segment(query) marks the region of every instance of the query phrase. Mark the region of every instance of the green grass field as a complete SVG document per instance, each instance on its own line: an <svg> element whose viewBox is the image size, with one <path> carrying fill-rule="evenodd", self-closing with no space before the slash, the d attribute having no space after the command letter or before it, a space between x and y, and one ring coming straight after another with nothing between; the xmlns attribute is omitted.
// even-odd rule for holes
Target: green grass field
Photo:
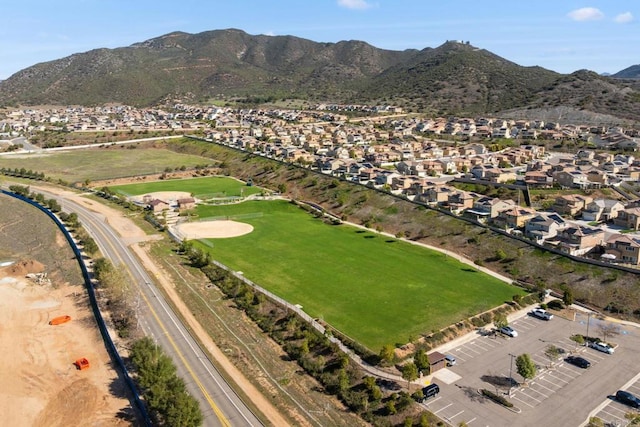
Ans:
<svg viewBox="0 0 640 427"><path fill-rule="evenodd" d="M234 205L197 207L200 218L238 215L255 216L242 221L254 225L254 231L247 235L229 239L209 239L201 247L212 252L213 257L290 302L301 305L309 315L323 319L344 333L376 352L385 344L403 343L412 337L439 329L512 299L513 295L523 293L519 289L478 271L438 252L353 227L328 225L288 202L247 202Z"/></svg>
<svg viewBox="0 0 640 427"><path fill-rule="evenodd" d="M48 177L55 179L61 179L68 182L81 182L88 179L92 181L105 179L164 172L165 168L193 167L197 165L207 165L211 163L211 159L198 156L175 153L169 150L140 148L128 149L123 146L102 150L92 149L42 154L28 154L16 156L0 156L0 168L23 168L44 173Z"/></svg>
<svg viewBox="0 0 640 427"><path fill-rule="evenodd" d="M206 177L182 179L165 180L149 182L131 184L109 187L113 191L128 196L141 195L154 192L163 191L183 191L188 192L198 198L203 199L214 197L248 196L261 193L262 189L258 187L248 186L244 183L232 178L215 176L213 177Z"/></svg>

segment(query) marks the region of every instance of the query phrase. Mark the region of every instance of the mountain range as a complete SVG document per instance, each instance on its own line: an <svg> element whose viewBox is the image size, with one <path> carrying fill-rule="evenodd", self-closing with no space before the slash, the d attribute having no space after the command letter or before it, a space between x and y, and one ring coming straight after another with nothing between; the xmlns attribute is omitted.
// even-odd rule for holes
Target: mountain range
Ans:
<svg viewBox="0 0 640 427"><path fill-rule="evenodd" d="M0 103L6 105L69 104L94 105L112 102L141 106L154 105L164 100L178 98L201 102L217 99L233 99L256 103L282 98L295 98L318 102L362 103L384 103L404 106L407 110L438 114L486 114L512 109L540 110L561 106L635 120L640 114L640 64L610 76L603 76L585 70L563 75L540 67L524 67L467 43L448 41L439 47L399 51L380 49L361 41L342 41L335 43L322 43L292 36L250 35L236 28L191 34L175 32L126 47L111 49L97 49L29 67L0 82Z"/></svg>

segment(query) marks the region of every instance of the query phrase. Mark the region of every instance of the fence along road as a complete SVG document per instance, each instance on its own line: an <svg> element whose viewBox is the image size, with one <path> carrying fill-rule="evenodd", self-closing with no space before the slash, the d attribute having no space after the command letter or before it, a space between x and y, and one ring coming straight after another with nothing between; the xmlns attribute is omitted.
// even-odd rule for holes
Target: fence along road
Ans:
<svg viewBox="0 0 640 427"><path fill-rule="evenodd" d="M77 213L79 220L96 242L105 258L109 259L115 264L125 269L132 279L132 283L137 284L140 297L138 314L143 331L154 339L173 360L179 374L185 381L188 390L198 401L203 412L205 426L262 426L262 422L247 406L224 379L195 340L152 283L151 279L128 247L126 242L109 226L104 215L92 211L62 196L37 190L49 198L57 199L65 211Z"/></svg>

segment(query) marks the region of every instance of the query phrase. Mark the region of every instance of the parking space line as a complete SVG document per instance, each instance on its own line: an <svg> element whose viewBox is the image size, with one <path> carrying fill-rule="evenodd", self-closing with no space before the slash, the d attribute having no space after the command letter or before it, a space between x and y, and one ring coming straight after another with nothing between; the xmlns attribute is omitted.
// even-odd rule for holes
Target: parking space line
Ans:
<svg viewBox="0 0 640 427"><path fill-rule="evenodd" d="M440 412L449 407L453 405L453 403L449 403L449 404L442 408L434 412L435 415L436 413L436 415Z"/></svg>
<svg viewBox="0 0 640 427"><path fill-rule="evenodd" d="M539 403L541 403L543 399L539 399L528 393L529 392L530 392L546 397L543 393L529 386L529 387L525 389L521 389L522 392L528 397L538 402Z"/></svg>
<svg viewBox="0 0 640 427"><path fill-rule="evenodd" d="M625 418L620 418L619 416L612 414L604 410L599 412L607 415L609 419L610 418L613 418L617 420L627 422L623 419ZM602 419L605 417L598 417ZM607 421L611 422L611 420L610 419Z"/></svg>
<svg viewBox="0 0 640 427"><path fill-rule="evenodd" d="M475 348L474 347L476 346L470 345L473 343L471 343L465 347L466 349L475 353L480 354L484 353L486 350L483 349L483 351L479 351Z"/></svg>
<svg viewBox="0 0 640 427"><path fill-rule="evenodd" d="M434 403L441 399L441 397L439 396L435 398L430 400L431 401L425 402L424 401L424 405L428 407L429 407L429 404Z"/></svg>
<svg viewBox="0 0 640 427"><path fill-rule="evenodd" d="M640 386L639 385L635 385L638 383L634 384L633 384L629 386L629 389L638 390L640 390Z"/></svg>
<svg viewBox="0 0 640 427"><path fill-rule="evenodd" d="M621 413L623 417L628 411L620 408L615 405L609 405L604 409L611 410L615 411L613 412ZM619 415L612 414L610 415L618 416ZM607 412L606 410L604 411Z"/></svg>
<svg viewBox="0 0 640 427"><path fill-rule="evenodd" d="M476 417L474 417L474 418L468 421L466 421L467 426L468 425L470 424L478 418Z"/></svg>
<svg viewBox="0 0 640 427"><path fill-rule="evenodd" d="M569 378L567 379L570 380L568 381L573 380L579 376L579 373L579 371L569 371L569 373L564 372L565 369L559 370L561 369L555 369L553 372L559 377ZM574 374L574 375L572 375L570 374Z"/></svg>
<svg viewBox="0 0 640 427"><path fill-rule="evenodd" d="M489 344L490 343L483 342L479 342L473 341L472 343L476 346L480 348L485 351L487 351L490 349L494 348L494 346ZM489 348L486 348L487 347Z"/></svg>
<svg viewBox="0 0 640 427"><path fill-rule="evenodd" d="M555 379L564 383L567 384L570 382L566 380L565 380L554 375L553 374L554 371L549 371L549 375Z"/></svg>
<svg viewBox="0 0 640 427"><path fill-rule="evenodd" d="M554 391L555 393L558 389L562 388L562 385L558 385L558 384L544 377L541 377L536 384L537 385L541 387L545 388L553 393ZM545 381L543 382L549 383L557 387L558 388L553 389L546 386L540 383L540 381Z"/></svg>
<svg viewBox="0 0 640 427"><path fill-rule="evenodd" d="M462 410L456 414L447 418L450 420L451 420L456 417L465 412L466 411Z"/></svg>
<svg viewBox="0 0 640 427"><path fill-rule="evenodd" d="M535 406L528 403L514 395L513 397L512 395L512 399L518 400L519 401L528 406L532 408L536 407Z"/></svg>

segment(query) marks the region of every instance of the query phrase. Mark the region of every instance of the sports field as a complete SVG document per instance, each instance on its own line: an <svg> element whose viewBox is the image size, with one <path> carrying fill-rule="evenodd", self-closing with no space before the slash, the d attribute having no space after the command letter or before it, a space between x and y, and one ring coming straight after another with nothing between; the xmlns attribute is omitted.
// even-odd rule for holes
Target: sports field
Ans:
<svg viewBox="0 0 640 427"><path fill-rule="evenodd" d="M344 333L376 352L385 344L405 343L408 339L449 325L469 316L511 300L514 294L523 293L518 288L495 279L440 253L350 226L330 226L286 201L255 202L223 206L201 206L197 207L200 217L223 217L251 224L255 230L243 236L226 239L207 239L201 247L211 251L214 258L292 303L301 305L309 315L323 319Z"/></svg>
<svg viewBox="0 0 640 427"><path fill-rule="evenodd" d="M187 192L200 199L207 199L217 197L232 197L247 196L260 193L262 189L258 187L248 186L244 183L235 179L227 177L210 177L164 180L115 186L109 187L113 191L128 196L134 196L163 191L180 191Z"/></svg>

